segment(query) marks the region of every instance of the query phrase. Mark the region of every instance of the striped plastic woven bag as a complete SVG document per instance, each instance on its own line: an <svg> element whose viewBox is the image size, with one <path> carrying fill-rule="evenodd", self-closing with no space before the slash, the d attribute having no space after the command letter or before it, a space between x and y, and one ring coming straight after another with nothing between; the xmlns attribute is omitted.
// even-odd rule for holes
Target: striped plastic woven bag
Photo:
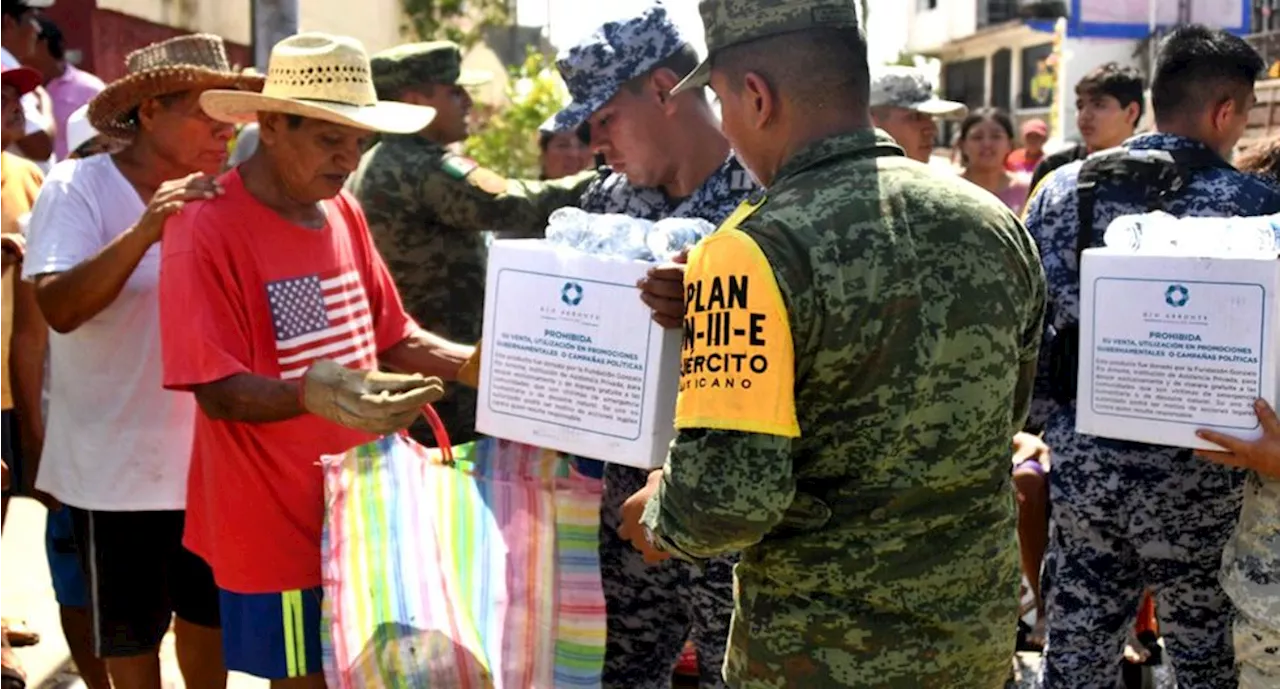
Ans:
<svg viewBox="0 0 1280 689"><path fill-rule="evenodd" d="M597 549L600 482L575 473L566 458L554 452L489 438L442 452L426 449L400 434L325 459L326 519L322 545L324 584L323 626L326 680L331 688L522 689L599 686L604 654L604 608Z"/></svg>

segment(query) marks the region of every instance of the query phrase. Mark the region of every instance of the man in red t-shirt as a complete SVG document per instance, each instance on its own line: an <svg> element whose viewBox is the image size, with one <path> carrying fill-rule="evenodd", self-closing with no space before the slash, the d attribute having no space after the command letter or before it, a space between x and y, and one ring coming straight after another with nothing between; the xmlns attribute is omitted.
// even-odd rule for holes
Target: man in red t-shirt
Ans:
<svg viewBox="0 0 1280 689"><path fill-rule="evenodd" d="M374 248L360 207L343 189L371 131L407 133L423 129L434 115L432 108L377 101L364 48L355 40L312 33L294 36L274 46L264 92L208 91L200 99L205 113L219 122L258 122L260 145L252 157L219 179L219 194L208 201L188 205L165 231L160 285L165 387L193 392L199 405L189 483L186 545L210 563L220 590L227 667L272 680L272 686L324 687L320 661L321 534L324 510L320 456L339 453L410 425L422 406L442 394L439 378L452 380L474 349L424 333L406 314L384 263ZM376 373L379 362L414 375Z"/></svg>

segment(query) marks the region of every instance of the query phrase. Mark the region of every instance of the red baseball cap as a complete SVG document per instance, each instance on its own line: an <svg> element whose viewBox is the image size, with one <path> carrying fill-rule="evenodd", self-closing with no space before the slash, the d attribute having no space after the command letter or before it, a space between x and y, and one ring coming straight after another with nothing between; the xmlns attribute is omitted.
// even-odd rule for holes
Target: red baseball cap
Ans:
<svg viewBox="0 0 1280 689"><path fill-rule="evenodd" d="M1036 118L1028 121L1023 124L1021 128L1021 132L1024 137L1030 134L1037 134L1042 137L1048 137L1048 127L1044 120Z"/></svg>
<svg viewBox="0 0 1280 689"><path fill-rule="evenodd" d="M36 70L25 67L5 67L0 73L0 83L7 86L13 86L22 95L33 91L43 83L42 75Z"/></svg>

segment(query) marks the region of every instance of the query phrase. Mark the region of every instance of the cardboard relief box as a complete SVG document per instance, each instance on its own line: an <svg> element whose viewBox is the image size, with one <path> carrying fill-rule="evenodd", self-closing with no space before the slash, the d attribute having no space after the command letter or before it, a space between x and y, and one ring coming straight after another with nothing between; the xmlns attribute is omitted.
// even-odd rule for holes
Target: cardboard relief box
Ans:
<svg viewBox="0 0 1280 689"><path fill-rule="evenodd" d="M496 240L491 247L486 280L482 371L477 408L477 430L481 433L586 457L642 468L661 467L675 433L673 418L679 377L680 331L665 329L654 323L636 285L652 265L646 262L600 257L552 245L544 240Z"/></svg>
<svg viewBox="0 0 1280 689"><path fill-rule="evenodd" d="M1108 249L1085 250L1081 271L1080 352L1077 403L1077 431L1102 437L1200 449L1221 449L1196 437L1197 428L1209 428L1244 438L1256 438L1262 433L1251 402L1260 396L1275 404L1280 394L1280 259L1204 258L1139 255Z"/></svg>

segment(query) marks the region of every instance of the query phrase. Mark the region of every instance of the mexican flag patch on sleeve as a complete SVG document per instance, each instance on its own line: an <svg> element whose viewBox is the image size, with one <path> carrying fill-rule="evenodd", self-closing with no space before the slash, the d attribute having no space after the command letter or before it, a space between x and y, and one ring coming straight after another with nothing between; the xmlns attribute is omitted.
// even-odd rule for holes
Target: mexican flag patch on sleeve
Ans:
<svg viewBox="0 0 1280 689"><path fill-rule="evenodd" d="M468 158L451 154L445 156L442 160L442 168L449 176L459 180L463 179L480 165L476 162Z"/></svg>

